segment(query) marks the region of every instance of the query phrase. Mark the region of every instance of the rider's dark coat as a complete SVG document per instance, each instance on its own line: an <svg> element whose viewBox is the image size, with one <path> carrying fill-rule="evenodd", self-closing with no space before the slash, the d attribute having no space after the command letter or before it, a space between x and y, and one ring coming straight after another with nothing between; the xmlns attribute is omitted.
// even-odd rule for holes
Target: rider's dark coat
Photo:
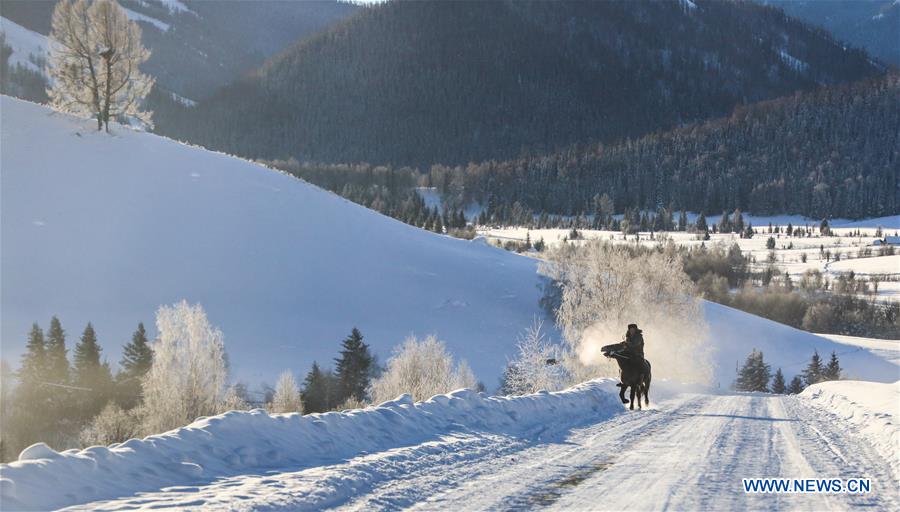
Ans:
<svg viewBox="0 0 900 512"><path fill-rule="evenodd" d="M644 342L641 329L637 329L634 335L626 333L626 338L624 342L627 352L639 359L644 359Z"/></svg>

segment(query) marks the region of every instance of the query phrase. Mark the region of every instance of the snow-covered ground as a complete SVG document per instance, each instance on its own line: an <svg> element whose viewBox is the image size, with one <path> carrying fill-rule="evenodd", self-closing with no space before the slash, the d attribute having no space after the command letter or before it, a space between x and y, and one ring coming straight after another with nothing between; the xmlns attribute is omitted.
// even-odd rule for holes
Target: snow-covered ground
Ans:
<svg viewBox="0 0 900 512"><path fill-rule="evenodd" d="M12 53L9 58L9 66L20 65L28 69L41 73L46 71L36 63L47 58L48 44L46 36L27 29L4 17L0 17L0 30L5 36L5 43L12 48Z"/></svg>
<svg viewBox="0 0 900 512"><path fill-rule="evenodd" d="M6 509L45 510L175 486L186 486L216 482L219 478L286 467L296 468L326 466L368 453L379 454L376 458L390 460L394 450L413 445L421 458L448 445L487 445L505 437L519 436L537 438L594 420L610 417L622 410L612 380L592 381L565 391L513 397L492 397L464 389L414 404L408 394L375 407L341 413L268 415L263 409L246 412L234 411L210 418L202 418L185 427L162 434L111 446L56 452L40 443L25 450L16 462L3 466L0 499ZM219 492L218 500L235 498L229 492Z"/></svg>
<svg viewBox="0 0 900 512"><path fill-rule="evenodd" d="M900 340L892 340L860 337L830 334L818 334L818 336L826 338L841 344L864 348L886 360L900 366Z"/></svg>
<svg viewBox="0 0 900 512"><path fill-rule="evenodd" d="M892 234L897 228L900 219L889 217L872 220L866 227L849 227L833 228L836 236L788 237L783 234L768 234L768 224L753 224L762 232L750 239L743 239L735 234L711 234L711 239L707 241L699 240L696 234L681 232L653 233L648 232L625 236L620 232L593 230L578 230L585 239L602 239L621 244L631 244L638 243L650 247L670 241L684 247L712 246L720 243L727 247L737 243L744 254L748 255L756 262L751 265L758 271L769 265L768 260L771 251L765 246L770 235L776 240L775 266L797 278L808 270L818 270L832 278L852 271L864 277L878 276L883 279L878 286L877 299L887 301L900 300L900 255L879 256L881 248L874 245L876 227L882 226L886 234ZM509 240L524 241L528 237L534 242L542 239L550 246L561 243L571 232L567 229L533 229L508 227L479 229L479 234L492 242ZM859 228L861 236L852 236ZM818 232L817 224L811 226ZM896 227L887 229L888 224Z"/></svg>
<svg viewBox="0 0 900 512"><path fill-rule="evenodd" d="M879 383L860 381L833 381L813 385L806 389L800 396L822 410L838 418L836 423L849 431L866 439L880 452L885 454L894 471L894 478L900 490L900 381L892 383Z"/></svg>
<svg viewBox="0 0 900 512"><path fill-rule="evenodd" d="M456 357L464 358L487 385L493 388L519 333L541 314L536 263L476 241L461 241L410 227L296 179L246 161L119 127L112 136L96 132L89 123L33 104L2 97L2 188L2 354L15 367L33 321L46 325L53 314L59 317L72 345L88 321L93 322L106 357L115 365L123 345L141 320L151 329L156 308L184 299L203 304L212 322L223 330L234 376L251 384L272 380L288 368L302 375L315 359L327 366L336 355L340 342L356 325L383 362L406 336L437 334Z"/></svg>
<svg viewBox="0 0 900 512"><path fill-rule="evenodd" d="M800 398L754 394L667 393L666 383L657 384L662 393L651 391L652 408L637 412L623 411L607 380L585 384L566 392L513 398L487 398L468 392L457 392L414 405L403 400L364 410L303 417L295 415L269 416L262 412L230 413L197 421L189 427L116 446L59 454L35 448L27 459L3 467L0 487L5 508L40 509L69 505L78 510L220 509L239 510L395 510L405 508L428 510L720 510L843 510L860 507L875 510L896 510L900 505L900 489L893 474L891 455L896 455L880 433L873 441L853 431L853 423L820 406L831 386L817 386ZM758 477L787 478L870 478L871 494L744 494L740 479ZM883 419L883 386L897 386L882 384L872 402L859 402ZM866 391L850 382L839 382L842 392L830 395L845 407L843 387Z"/></svg>
<svg viewBox="0 0 900 512"><path fill-rule="evenodd" d="M253 384L272 379L287 368L302 375L314 360L327 365L336 354L339 342L356 325L383 362L407 334L438 334L456 357L466 359L489 389L495 386L520 332L540 315L537 261L473 241L456 240L407 226L298 180L248 162L118 127L112 136L95 132L90 124L30 103L2 98L2 144L0 186L2 234L2 354L13 367L18 360L33 321L46 325L52 315L59 316L71 344L90 320L111 363L119 360L119 350L141 320L150 326L157 306L185 299L203 304L212 322L223 330L234 376ZM824 355L837 350L849 377L890 382L897 380L896 366L864 348L847 352L847 346L722 306L705 304L716 385L726 389L735 377L734 369L754 347L763 350L767 361L790 377L799 371L815 349ZM648 357L666 341L666 333L645 330Z"/></svg>

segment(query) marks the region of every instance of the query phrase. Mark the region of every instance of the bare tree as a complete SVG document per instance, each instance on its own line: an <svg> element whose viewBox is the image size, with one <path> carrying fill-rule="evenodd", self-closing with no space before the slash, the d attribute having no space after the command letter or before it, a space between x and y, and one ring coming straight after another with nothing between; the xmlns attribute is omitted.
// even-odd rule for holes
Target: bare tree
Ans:
<svg viewBox="0 0 900 512"><path fill-rule="evenodd" d="M87 114L97 119L98 131L105 127L109 131L109 120L122 116L134 118L151 125L151 113L140 110L140 104L153 85L153 79L138 70L151 54L141 43L141 31L137 24L130 21L124 11L115 0L61 0L53 11L50 45L49 73L51 78L48 93L54 106L61 110L78 114Z"/></svg>

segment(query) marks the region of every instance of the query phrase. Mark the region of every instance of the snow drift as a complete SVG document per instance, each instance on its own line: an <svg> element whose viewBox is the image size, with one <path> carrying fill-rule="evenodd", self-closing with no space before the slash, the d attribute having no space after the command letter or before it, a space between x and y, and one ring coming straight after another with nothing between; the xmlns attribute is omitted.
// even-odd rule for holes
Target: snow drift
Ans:
<svg viewBox="0 0 900 512"><path fill-rule="evenodd" d="M847 430L866 439L890 464L896 480L900 483L900 454L897 449L900 445L900 381L889 383L879 383L859 381L832 381L812 385L801 393L800 397L835 416L846 426Z"/></svg>
<svg viewBox="0 0 900 512"><path fill-rule="evenodd" d="M5 508L19 510L48 510L76 504L131 495L137 492L176 485L189 485L213 481L219 477L269 468L299 468L323 465L367 452L382 451L461 431L532 435L547 429L566 428L608 417L623 409L612 380L596 380L559 392L510 397L493 397L467 390L460 390L414 404L407 394L377 407L304 416L297 414L271 415L262 410L243 412L234 411L208 418L200 418L190 425L166 433L107 447L94 447L57 453L43 444L34 445L23 452L17 461L0 468L0 500Z"/></svg>

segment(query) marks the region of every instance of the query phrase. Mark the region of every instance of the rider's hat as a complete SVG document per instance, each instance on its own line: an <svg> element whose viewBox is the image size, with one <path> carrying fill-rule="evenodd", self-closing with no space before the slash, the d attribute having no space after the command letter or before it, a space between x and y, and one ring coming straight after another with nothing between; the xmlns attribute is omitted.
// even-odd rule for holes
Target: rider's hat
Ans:
<svg viewBox="0 0 900 512"><path fill-rule="evenodd" d="M627 328L629 329L633 328L636 329L638 328L637 324L631 323L633 324L628 324Z"/></svg>

